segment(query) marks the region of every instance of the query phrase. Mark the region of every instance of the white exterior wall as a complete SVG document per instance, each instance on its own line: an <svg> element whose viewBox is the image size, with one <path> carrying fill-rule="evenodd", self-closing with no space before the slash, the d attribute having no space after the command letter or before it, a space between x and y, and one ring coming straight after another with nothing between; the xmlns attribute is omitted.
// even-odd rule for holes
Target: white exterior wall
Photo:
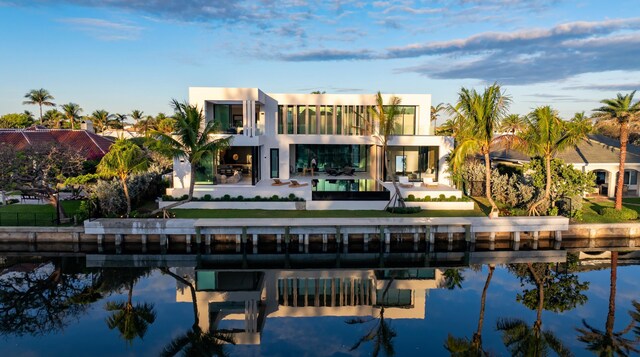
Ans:
<svg viewBox="0 0 640 357"><path fill-rule="evenodd" d="M281 179L288 179L290 175L290 145L301 144L373 145L381 145L380 141L373 136L333 135L277 134L278 105L375 105L375 94L266 94L257 88L224 88L190 87L189 92L189 103L204 109L206 120L213 120L213 104L242 104L244 116L243 123L243 135L233 135L232 146L261 146L261 180L270 180L270 149L275 148L279 149L279 171ZM439 182L443 184L451 184L448 177L446 159L453 147L453 138L433 135L430 117L431 94L385 94L381 97L386 105L392 96L401 97L401 105L416 106L416 135L395 136L389 141L389 146L439 146ZM174 160L174 188L188 188L189 165ZM258 107L259 122L256 126L253 119L256 103ZM370 170L380 170L375 163L370 162Z"/></svg>
<svg viewBox="0 0 640 357"><path fill-rule="evenodd" d="M616 177L619 170L619 163L598 163L580 164L572 163L573 167L584 172L603 171L607 172L606 182L608 186L607 196L611 198L615 198ZM624 168L625 170L637 170L639 175L638 180L640 183L640 164L634 163L625 163ZM635 191L636 195L640 197L640 185L636 184L637 185L628 185L629 191Z"/></svg>

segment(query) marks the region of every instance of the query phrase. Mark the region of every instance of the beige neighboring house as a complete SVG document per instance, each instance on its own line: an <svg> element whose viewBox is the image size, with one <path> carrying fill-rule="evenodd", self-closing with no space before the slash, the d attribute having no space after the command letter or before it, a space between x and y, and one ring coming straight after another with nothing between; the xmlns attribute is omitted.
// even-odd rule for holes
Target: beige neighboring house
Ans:
<svg viewBox="0 0 640 357"><path fill-rule="evenodd" d="M98 135L100 135L117 139L121 138L126 139L130 139L144 136L144 134L138 132L131 126L120 129L107 129Z"/></svg>
<svg viewBox="0 0 640 357"><path fill-rule="evenodd" d="M577 145L557 155L558 158L584 172L594 172L596 176L597 194L611 198L615 197L616 180L619 169L619 160L620 148L619 141L602 135L592 135ZM638 175L640 171L640 147L629 144L627 148L627 154L625 162L624 184L623 191L624 195L630 197L640 197L640 191L638 183ZM518 164L523 164L529 162L530 158L526 155L512 149L508 150L503 149L492 152L491 157L494 162L506 162Z"/></svg>

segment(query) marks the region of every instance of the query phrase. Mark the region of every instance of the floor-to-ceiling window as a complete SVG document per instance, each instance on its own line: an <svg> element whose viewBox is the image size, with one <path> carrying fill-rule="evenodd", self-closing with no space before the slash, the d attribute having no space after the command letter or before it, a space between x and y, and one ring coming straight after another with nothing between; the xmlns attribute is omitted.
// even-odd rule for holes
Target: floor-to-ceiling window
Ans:
<svg viewBox="0 0 640 357"><path fill-rule="evenodd" d="M279 149L272 148L270 151L270 177L273 178L279 178Z"/></svg>
<svg viewBox="0 0 640 357"><path fill-rule="evenodd" d="M357 172L366 172L368 165L368 145L326 145L304 144L299 144L294 147L295 157L292 164L294 171L298 172L302 171L304 167L310 167L312 158L316 158L318 170L325 170L325 168L337 168L341 169L347 166L354 168Z"/></svg>
<svg viewBox="0 0 640 357"><path fill-rule="evenodd" d="M421 146L419 147L399 146L388 147L390 168L391 172L395 172L396 176L407 176L410 181L420 181L424 178L429 177L437 181L438 169L439 151L439 147L433 147ZM385 169L385 180L391 180L390 172Z"/></svg>

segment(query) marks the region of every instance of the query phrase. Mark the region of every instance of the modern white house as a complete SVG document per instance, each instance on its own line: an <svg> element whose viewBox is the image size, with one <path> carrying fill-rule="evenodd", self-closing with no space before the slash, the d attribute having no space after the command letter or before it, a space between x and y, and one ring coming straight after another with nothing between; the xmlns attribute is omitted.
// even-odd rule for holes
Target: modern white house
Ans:
<svg viewBox="0 0 640 357"><path fill-rule="evenodd" d="M189 91L189 103L203 109L206 120L218 122L219 132L216 136L232 136L231 147L217 155L207 157L197 166L195 195L218 197L227 194L248 197L258 195L287 195L290 191L310 201L312 192L318 192L316 199L357 200L382 199L374 192L385 191L391 176L384 166L382 144L369 109L375 105L375 94L280 94L266 93L257 88L217 88L191 87ZM390 168L400 179L404 190L417 196L442 194L460 196L460 191L451 188L447 170L446 158L453 148L453 138L435 135L430 118L431 94L396 94L401 100L401 113L396 119L396 133L389 141ZM168 190L168 195L179 196L187 192L190 179L190 165L184 160L175 160L174 166L173 188ZM274 179L287 182L293 179L304 187L274 186ZM361 193L335 195L331 192L355 192ZM385 103L394 95L382 95Z"/></svg>

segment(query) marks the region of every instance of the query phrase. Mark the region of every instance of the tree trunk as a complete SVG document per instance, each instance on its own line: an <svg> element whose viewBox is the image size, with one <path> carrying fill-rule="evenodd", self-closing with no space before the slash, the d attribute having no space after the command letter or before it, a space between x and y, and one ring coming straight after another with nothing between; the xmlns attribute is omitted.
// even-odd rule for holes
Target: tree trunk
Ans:
<svg viewBox="0 0 640 357"><path fill-rule="evenodd" d="M43 104L39 104L40 119L39 123L42 124L43 120L42 105Z"/></svg>
<svg viewBox="0 0 640 357"><path fill-rule="evenodd" d="M495 266L489 265L489 271L483 290L481 300L481 307L478 322L477 330L473 337L473 342L476 347L480 348L482 342L481 338L483 326L486 300L487 291L495 269Z"/></svg>
<svg viewBox="0 0 640 357"><path fill-rule="evenodd" d="M485 170L485 193L486 197L490 204L492 208L491 212L497 212L498 210L497 206L492 198L491 191L491 167L490 158L488 150L484 152Z"/></svg>
<svg viewBox="0 0 640 357"><path fill-rule="evenodd" d="M127 205L127 210L126 215L127 219L130 215L132 209L131 204L131 200L129 194L128 187L126 181L126 177L121 177L122 185L123 185L123 189Z"/></svg>
<svg viewBox="0 0 640 357"><path fill-rule="evenodd" d="M391 175L392 183L392 184L394 188L397 199L397 201L400 207L405 207L404 199L403 198L400 190L398 186L398 184L395 173L390 170L389 157L387 150L387 145L386 141L383 145L384 163L386 171Z"/></svg>
<svg viewBox="0 0 640 357"><path fill-rule="evenodd" d="M627 122L622 122L620 129L620 142L619 171L617 181L615 200L615 210L622 210L622 199L624 180L624 168L626 157L629 130Z"/></svg>
<svg viewBox="0 0 640 357"><path fill-rule="evenodd" d="M199 328L199 314L197 304L197 298L195 289L192 283L188 281L184 278L177 275L170 271L169 268L162 268L161 271L166 274L172 276L176 280L189 287L191 294L193 304L194 322L193 328Z"/></svg>
<svg viewBox="0 0 640 357"><path fill-rule="evenodd" d="M190 184L188 194L188 201L191 201L193 197L194 187L195 183L196 167L196 163L190 161Z"/></svg>
<svg viewBox="0 0 640 357"><path fill-rule="evenodd" d="M616 293L617 275L618 255L618 251L611 251L610 292L608 312L606 323L606 335L612 338L613 334L615 316L615 303Z"/></svg>
<svg viewBox="0 0 640 357"><path fill-rule="evenodd" d="M537 209L542 203L549 199L550 195L552 175L551 174L551 155L546 155L545 158L546 181L545 186L545 191L543 197L531 205L529 212L530 215L540 215L540 213Z"/></svg>
<svg viewBox="0 0 640 357"><path fill-rule="evenodd" d="M132 310L132 304L133 286L133 282L130 282L129 285L128 293L127 308L128 310Z"/></svg>
<svg viewBox="0 0 640 357"><path fill-rule="evenodd" d="M538 300L538 306L537 310L536 321L534 325L534 329L539 333L541 329L541 325L542 323L541 318L542 312L544 305L544 288L542 279L538 275L535 271L533 267L532 263L527 263L528 268L534 279L539 292Z"/></svg>

